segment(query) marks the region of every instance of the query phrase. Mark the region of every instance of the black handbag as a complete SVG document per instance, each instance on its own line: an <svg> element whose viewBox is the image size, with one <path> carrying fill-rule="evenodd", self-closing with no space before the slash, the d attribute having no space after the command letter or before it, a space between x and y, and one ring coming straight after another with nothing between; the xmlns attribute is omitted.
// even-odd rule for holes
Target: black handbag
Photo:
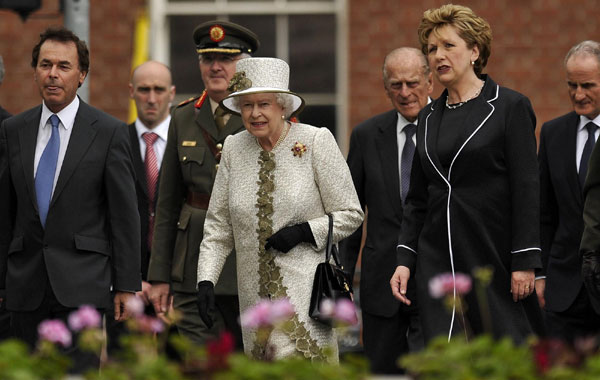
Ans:
<svg viewBox="0 0 600 380"><path fill-rule="evenodd" d="M351 301L351 286L339 262L337 246L333 245L333 239L332 235L333 229L333 218L329 214L329 226L326 250L326 257L325 262L319 263L316 268L309 310L309 316L313 319L332 327L332 321L329 315L323 315L320 309L322 302L326 299L331 299L334 303L340 299L345 298ZM332 256L335 263L329 263Z"/></svg>

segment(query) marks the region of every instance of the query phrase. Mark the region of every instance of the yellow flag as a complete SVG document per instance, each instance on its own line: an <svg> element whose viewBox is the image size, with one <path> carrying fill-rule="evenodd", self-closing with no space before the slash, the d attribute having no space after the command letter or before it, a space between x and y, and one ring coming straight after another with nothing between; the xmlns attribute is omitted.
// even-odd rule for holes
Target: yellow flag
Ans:
<svg viewBox="0 0 600 380"><path fill-rule="evenodd" d="M136 20L132 58L132 64L131 71L138 66L148 60L148 46L149 24L148 16L146 11L140 13ZM132 123L137 119L137 114L134 100L130 98L129 104L128 123Z"/></svg>

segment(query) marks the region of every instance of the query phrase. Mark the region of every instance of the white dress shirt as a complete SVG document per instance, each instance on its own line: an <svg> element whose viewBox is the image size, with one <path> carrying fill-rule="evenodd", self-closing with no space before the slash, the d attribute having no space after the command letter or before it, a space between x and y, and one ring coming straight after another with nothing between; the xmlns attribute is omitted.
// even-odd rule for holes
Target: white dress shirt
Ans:
<svg viewBox="0 0 600 380"><path fill-rule="evenodd" d="M596 142L599 135L600 124L600 114L594 119L592 120L581 114L577 132L576 162L577 170L579 172L581 158L585 144L588 138L588 132L585 127L587 123L591 121L595 123L599 128L599 129L596 129L595 136Z"/></svg>
<svg viewBox="0 0 600 380"><path fill-rule="evenodd" d="M59 151L54 179L53 190L55 189L62 166L72 131L75 117L77 113L80 102L77 95L70 104L56 114L60 121L58 129L59 133L60 141ZM52 127L49 118L54 114L43 102L41 116L39 125L35 152L34 165L34 178L35 178L40 159L44 150L50 139L52 132Z"/></svg>
<svg viewBox="0 0 600 380"><path fill-rule="evenodd" d="M160 170L167 142L168 132L171 116L169 116L153 129L149 129L141 122L139 118L134 121L139 143L142 162L145 162L146 144L142 136L144 133L151 132L156 133L158 137L153 146L157 160L157 168Z"/></svg>

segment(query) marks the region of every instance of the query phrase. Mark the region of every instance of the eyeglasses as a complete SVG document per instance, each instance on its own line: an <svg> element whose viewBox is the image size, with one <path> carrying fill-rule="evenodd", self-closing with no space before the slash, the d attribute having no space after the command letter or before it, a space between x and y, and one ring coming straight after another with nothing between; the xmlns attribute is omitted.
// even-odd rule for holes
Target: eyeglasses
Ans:
<svg viewBox="0 0 600 380"><path fill-rule="evenodd" d="M200 63L210 65L216 62L223 64L229 64L234 62L240 59L240 55L211 54L200 54L199 57Z"/></svg>

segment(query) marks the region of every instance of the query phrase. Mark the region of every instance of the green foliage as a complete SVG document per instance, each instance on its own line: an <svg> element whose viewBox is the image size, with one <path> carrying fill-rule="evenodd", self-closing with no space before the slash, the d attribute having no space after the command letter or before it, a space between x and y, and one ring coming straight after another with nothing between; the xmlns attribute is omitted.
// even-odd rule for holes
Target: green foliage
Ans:
<svg viewBox="0 0 600 380"><path fill-rule="evenodd" d="M63 378L70 363L69 360L59 353L57 349L50 343L41 345L39 350L32 355L29 351L28 347L22 342L15 340L8 340L0 343L0 379L5 380L58 380Z"/></svg>
<svg viewBox="0 0 600 380"><path fill-rule="evenodd" d="M367 364L362 358L350 357L339 365L319 362L312 362L300 357L292 357L274 361L259 361L251 359L245 355L241 354L235 354L230 356L229 361L230 368L226 371L220 372L214 375L214 380L313 380L317 379L324 380L359 380L367 378Z"/></svg>

